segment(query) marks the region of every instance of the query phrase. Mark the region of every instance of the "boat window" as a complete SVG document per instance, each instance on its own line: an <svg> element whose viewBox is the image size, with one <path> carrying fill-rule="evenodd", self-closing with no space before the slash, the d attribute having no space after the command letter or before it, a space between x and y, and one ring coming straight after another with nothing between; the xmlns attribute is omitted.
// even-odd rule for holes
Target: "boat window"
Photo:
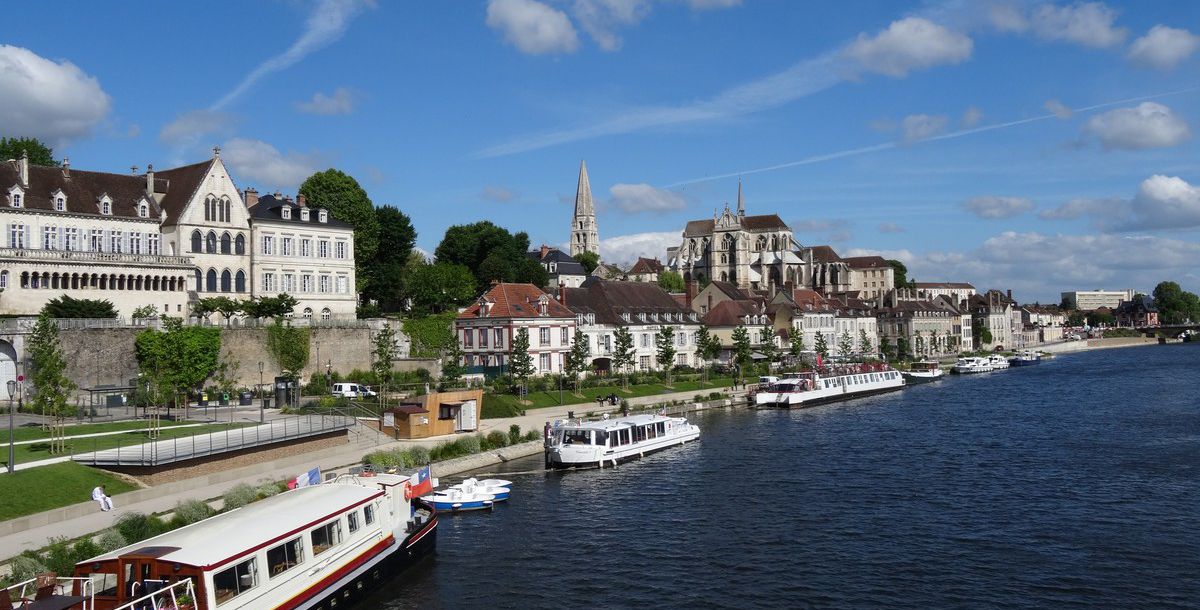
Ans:
<svg viewBox="0 0 1200 610"><path fill-rule="evenodd" d="M563 444L591 444L591 430L570 429L572 430L565 430L563 437Z"/></svg>
<svg viewBox="0 0 1200 610"><path fill-rule="evenodd" d="M255 586L257 582L256 558L252 558L213 575L213 586L215 593L216 604L220 605Z"/></svg>
<svg viewBox="0 0 1200 610"><path fill-rule="evenodd" d="M349 533L352 534L356 532L359 528L359 514L357 510L355 510L347 514L348 525Z"/></svg>
<svg viewBox="0 0 1200 610"><path fill-rule="evenodd" d="M87 576L91 581L92 585L92 589L97 597L115 597L117 594L117 574L113 573L92 573Z"/></svg>
<svg viewBox="0 0 1200 610"><path fill-rule="evenodd" d="M624 428L619 431L619 435L620 445L626 445L630 443L630 428Z"/></svg>
<svg viewBox="0 0 1200 610"><path fill-rule="evenodd" d="M266 555L267 563L270 567L270 577L274 577L297 565L303 563L303 547L301 538L297 537L268 550Z"/></svg>
<svg viewBox="0 0 1200 610"><path fill-rule="evenodd" d="M595 444L602 446L608 446L608 433L605 431L599 430L595 432Z"/></svg>
<svg viewBox="0 0 1200 610"><path fill-rule="evenodd" d="M375 517L374 505L368 505L364 507L364 516L365 524L370 525L374 523Z"/></svg>
<svg viewBox="0 0 1200 610"><path fill-rule="evenodd" d="M311 538L314 556L321 554L333 546L341 542L341 532L340 521L334 521L311 531Z"/></svg>
<svg viewBox="0 0 1200 610"><path fill-rule="evenodd" d="M666 432L665 427L666 426L665 422L660 422L656 424L658 429L658 435L660 436L664 436Z"/></svg>

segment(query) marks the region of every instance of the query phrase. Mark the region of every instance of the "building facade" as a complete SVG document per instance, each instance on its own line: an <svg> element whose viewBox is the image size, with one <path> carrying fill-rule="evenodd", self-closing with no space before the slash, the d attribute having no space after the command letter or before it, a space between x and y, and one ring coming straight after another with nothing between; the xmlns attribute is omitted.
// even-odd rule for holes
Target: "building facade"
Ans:
<svg viewBox="0 0 1200 610"><path fill-rule="evenodd" d="M969 283L953 282L916 282L915 286L918 298L930 300L940 297L946 297L956 304L965 301L977 293L975 287Z"/></svg>
<svg viewBox="0 0 1200 610"><path fill-rule="evenodd" d="M1135 293L1133 289L1117 290L1102 290L1098 289L1090 291L1073 291L1061 293L1062 300L1073 308L1082 311L1093 311L1102 307L1106 307L1110 309L1116 309L1122 302L1133 300Z"/></svg>
<svg viewBox="0 0 1200 610"><path fill-rule="evenodd" d="M571 230L570 253L573 257L585 252L599 254L599 246L598 227L588 174L585 161L581 161L577 186L577 191Z"/></svg>
<svg viewBox="0 0 1200 610"><path fill-rule="evenodd" d="M588 341L593 370L597 372L615 372L613 362L616 344L616 334L620 328L629 332L633 340L633 368L639 371L659 370L657 339L660 333L669 328L673 337L674 365L700 367L702 362L696 348L696 337L700 324L700 317L655 284L639 282L616 282L591 279L581 287L563 289L560 293L560 301L576 314L578 326Z"/></svg>
<svg viewBox="0 0 1200 610"><path fill-rule="evenodd" d="M513 340L523 328L528 333L530 354L536 374L560 373L564 371L565 358L571 347L576 325L576 315L557 300L531 284L499 283L494 285L472 305L461 312L455 320L455 331L464 355L464 365L470 367L495 368L507 373L511 364Z"/></svg>
<svg viewBox="0 0 1200 610"><path fill-rule="evenodd" d="M540 249L526 253L530 258L540 263L547 272L547 283L546 288L553 289L561 286L578 287L586 280L587 274L583 266L574 258L558 249L542 245Z"/></svg>
<svg viewBox="0 0 1200 610"><path fill-rule="evenodd" d="M894 270L886 260L878 256L863 256L861 257L850 257L842 259L849 269L849 284L847 291L850 295L864 299L874 299L886 293L895 288L894 279Z"/></svg>

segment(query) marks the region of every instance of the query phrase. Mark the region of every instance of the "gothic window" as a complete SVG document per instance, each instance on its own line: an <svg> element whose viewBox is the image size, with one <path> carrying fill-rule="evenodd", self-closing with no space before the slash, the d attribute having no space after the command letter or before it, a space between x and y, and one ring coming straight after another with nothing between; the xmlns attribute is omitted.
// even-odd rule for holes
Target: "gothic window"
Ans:
<svg viewBox="0 0 1200 610"><path fill-rule="evenodd" d="M774 251L778 251L780 248L779 236L772 236L771 241L771 249Z"/></svg>
<svg viewBox="0 0 1200 610"><path fill-rule="evenodd" d="M220 241L220 252L223 254L231 254L231 239L230 234L226 232L221 236Z"/></svg>
<svg viewBox="0 0 1200 610"><path fill-rule="evenodd" d="M206 222L212 220L212 205L213 201L211 197L206 197L204 204L204 219Z"/></svg>
<svg viewBox="0 0 1200 610"><path fill-rule="evenodd" d="M220 290L223 292L232 292L232 276L229 270L224 270L221 275L220 284Z"/></svg>
<svg viewBox="0 0 1200 610"><path fill-rule="evenodd" d="M728 250L735 248L735 240L732 235L727 234L722 237L722 249Z"/></svg>
<svg viewBox="0 0 1200 610"><path fill-rule="evenodd" d="M202 281L202 273L199 269L195 269L195 288L197 292L201 292L203 288Z"/></svg>
<svg viewBox="0 0 1200 610"><path fill-rule="evenodd" d="M217 291L217 272L213 269L209 269L206 275L206 283L205 287L206 291L211 292Z"/></svg>
<svg viewBox="0 0 1200 610"><path fill-rule="evenodd" d="M201 233L197 230L195 230L192 235L191 240L191 251L197 253L202 252L202 238Z"/></svg>
<svg viewBox="0 0 1200 610"><path fill-rule="evenodd" d="M242 293L246 291L246 275L244 271L240 270L236 273L235 282L235 292Z"/></svg>
<svg viewBox="0 0 1200 610"><path fill-rule="evenodd" d="M217 238L215 232L210 231L207 236L206 241L206 253L216 253L217 249Z"/></svg>
<svg viewBox="0 0 1200 610"><path fill-rule="evenodd" d="M238 255L245 255L245 240L244 235L238 234L235 239L234 252Z"/></svg>
<svg viewBox="0 0 1200 610"><path fill-rule="evenodd" d="M760 251L766 249L767 244L767 240L765 236L761 236L756 240L755 247L755 251Z"/></svg>
<svg viewBox="0 0 1200 610"><path fill-rule="evenodd" d="M226 198L223 200L224 212L224 217L227 222L232 222L231 213L231 205L230 200Z"/></svg>

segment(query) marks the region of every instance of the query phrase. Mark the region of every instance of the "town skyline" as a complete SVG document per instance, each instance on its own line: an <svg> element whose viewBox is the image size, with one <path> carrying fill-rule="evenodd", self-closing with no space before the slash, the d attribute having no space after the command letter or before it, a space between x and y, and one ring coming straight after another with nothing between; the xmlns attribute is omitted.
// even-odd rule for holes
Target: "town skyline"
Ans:
<svg viewBox="0 0 1200 610"><path fill-rule="evenodd" d="M334 1L220 8L230 21L216 33L178 7L120 15L85 5L62 29L11 31L0 50L0 65L22 68L0 79L5 98L24 100L0 114L3 135L41 137L79 168L122 173L131 165L166 167L203 160L218 143L239 187L292 194L310 173L333 166L359 178L377 205L395 204L413 217L420 248L431 253L448 226L483 219L529 233L533 245L566 246L579 159L587 160L596 201L602 256L625 264L677 244L684 224L733 205L740 176L750 214L779 213L804 245L831 244L841 255L878 254L904 261L920 281L968 281L985 288L1011 288L1025 301L1055 302L1060 291L1097 288L1149 290L1162 279L1200 288L1192 263L1200 253L1200 181L1194 162L1199 38L1185 29L1198 15L1191 5L1029 4L874 6L862 11L735 2L615 3L495 0L421 16L406 8ZM108 39L129 40L140 29L147 48L99 48L85 34L104 23ZM212 43L170 50L170 40L180 38ZM49 7L22 7L30 23ZM380 78L379 65L396 67L396 79ZM180 31L155 28L157 21L175 21Z"/></svg>

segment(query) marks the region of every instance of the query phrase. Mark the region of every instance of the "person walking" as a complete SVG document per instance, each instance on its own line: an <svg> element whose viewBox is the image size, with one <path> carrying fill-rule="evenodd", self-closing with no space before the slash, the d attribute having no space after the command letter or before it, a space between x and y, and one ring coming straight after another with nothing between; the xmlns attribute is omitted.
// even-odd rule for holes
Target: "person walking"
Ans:
<svg viewBox="0 0 1200 610"><path fill-rule="evenodd" d="M92 495L92 499L98 503L102 511L109 511L113 509L112 499L106 493L104 485L100 485L93 489Z"/></svg>

